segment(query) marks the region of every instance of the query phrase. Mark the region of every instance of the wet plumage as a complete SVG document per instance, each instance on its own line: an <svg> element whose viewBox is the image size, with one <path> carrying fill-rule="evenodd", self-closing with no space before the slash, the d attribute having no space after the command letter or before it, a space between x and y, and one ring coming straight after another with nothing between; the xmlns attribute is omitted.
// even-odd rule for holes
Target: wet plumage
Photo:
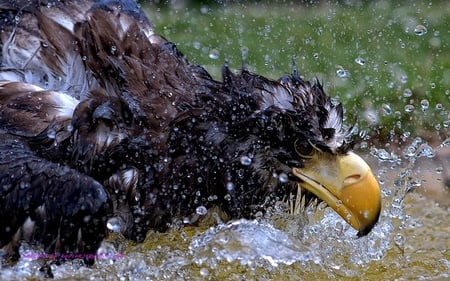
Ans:
<svg viewBox="0 0 450 281"><path fill-rule="evenodd" d="M190 64L171 42L154 33L150 22L133 1L10 1L0 4L1 33L0 110L0 248L21 236L43 244L47 252L93 253L107 233L108 222L128 238L142 241L149 229L165 230L174 218L187 218L193 222L196 208L218 206L230 218L251 217L276 200L283 200L296 193L299 182L307 202L317 197L326 202L344 217L343 212L358 217L357 222L345 219L363 234L368 233L377 220L379 212L378 184L367 200L368 209L361 211L353 202L342 212L338 203L333 206L334 196L323 197L316 171L326 168L336 174L334 162L350 154L351 145L347 141L348 130L342 128L343 110L341 104L333 104L319 83L304 81L297 72L274 81L244 70L235 75L225 64L223 71L223 81L214 81L203 67ZM365 177L365 165L362 174L351 172L343 177L343 187ZM366 222L363 211L370 212ZM359 214L351 212L358 208Z"/></svg>

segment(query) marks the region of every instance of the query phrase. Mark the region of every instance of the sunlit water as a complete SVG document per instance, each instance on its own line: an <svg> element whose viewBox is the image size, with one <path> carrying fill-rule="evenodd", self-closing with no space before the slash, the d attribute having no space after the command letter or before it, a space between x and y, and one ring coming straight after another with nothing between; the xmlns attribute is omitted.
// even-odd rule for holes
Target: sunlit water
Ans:
<svg viewBox="0 0 450 281"><path fill-rule="evenodd" d="M356 232L330 209L322 205L304 210L304 215L295 215L274 211L272 217L264 217L257 220L238 220L207 227L181 227L165 233L150 233L144 243L136 244L117 238L105 243L99 251L97 264L91 268L85 266L78 260L72 260L61 265L49 264L55 279L126 280L255 280L326 280L332 278L347 280L445 280L450 279L450 224L449 215L450 197L443 183L450 160L450 138L433 146L423 142L419 137L399 153L389 152L384 149L371 148L365 158L372 164L381 184L383 192L383 209L380 221L370 234L361 238L356 238ZM0 280L18 280L44 277L43 260L36 259L37 254L43 254L37 249L25 246L20 249L22 257L15 266L1 268Z"/></svg>

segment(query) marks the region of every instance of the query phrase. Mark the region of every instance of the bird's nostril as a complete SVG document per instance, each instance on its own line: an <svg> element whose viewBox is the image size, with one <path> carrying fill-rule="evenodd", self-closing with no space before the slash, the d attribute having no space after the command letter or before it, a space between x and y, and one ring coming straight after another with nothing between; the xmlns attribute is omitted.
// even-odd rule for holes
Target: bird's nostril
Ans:
<svg viewBox="0 0 450 281"><path fill-rule="evenodd" d="M349 176L344 179L344 184L351 184L357 182L361 179L361 175L359 174L353 174Z"/></svg>

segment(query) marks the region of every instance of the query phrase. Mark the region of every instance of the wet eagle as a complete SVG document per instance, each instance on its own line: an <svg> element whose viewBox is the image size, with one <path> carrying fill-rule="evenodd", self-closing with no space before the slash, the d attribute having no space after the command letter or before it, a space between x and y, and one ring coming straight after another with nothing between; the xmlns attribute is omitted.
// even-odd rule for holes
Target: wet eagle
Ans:
<svg viewBox="0 0 450 281"><path fill-rule="evenodd" d="M224 65L222 81L215 81L202 66L190 64L174 44L155 33L148 19L133 0L64 1L10 0L0 2L0 247L17 250L11 243L26 239L43 246L47 253L94 253L108 231L118 231L131 240L142 241L149 229L164 231L176 217L187 223L194 221L195 214L211 208L218 208L230 218L251 218L269 204L296 194L305 198L307 203L315 199L325 202L362 235L367 234L377 222L381 207L379 186L368 165L352 151L349 129L343 126L343 108L328 97L318 81L309 82L302 79L297 71L276 81L265 78L244 69L237 74Z"/></svg>

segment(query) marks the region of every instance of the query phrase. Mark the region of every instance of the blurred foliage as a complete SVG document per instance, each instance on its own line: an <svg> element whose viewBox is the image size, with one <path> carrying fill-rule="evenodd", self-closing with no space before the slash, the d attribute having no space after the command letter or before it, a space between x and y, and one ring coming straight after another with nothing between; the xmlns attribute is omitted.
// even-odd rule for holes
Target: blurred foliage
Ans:
<svg viewBox="0 0 450 281"><path fill-rule="evenodd" d="M309 80L317 77L330 95L345 106L348 123L353 123L356 117L359 129L354 132L366 138L378 139L384 142L405 142L412 136L420 136L427 140L448 138L450 121L450 1L333 1L304 1L300 3L293 1L260 1L242 4L231 1L173 1L151 2L142 1L142 5L154 23L156 32L173 41L192 63L204 66L216 79L220 79L221 68L226 60L233 69L240 69L242 62L252 71L275 80L293 70L293 60L303 76Z"/></svg>

